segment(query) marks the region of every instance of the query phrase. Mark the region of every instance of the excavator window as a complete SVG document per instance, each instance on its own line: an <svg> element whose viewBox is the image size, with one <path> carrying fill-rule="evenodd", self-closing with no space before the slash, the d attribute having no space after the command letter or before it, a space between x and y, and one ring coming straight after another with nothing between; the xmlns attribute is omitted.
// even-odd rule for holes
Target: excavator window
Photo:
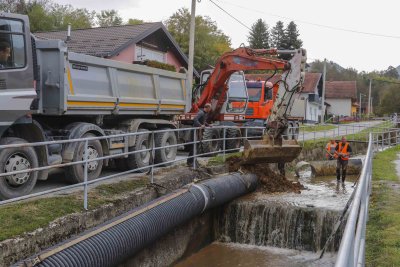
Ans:
<svg viewBox="0 0 400 267"><path fill-rule="evenodd" d="M273 88L265 88L265 94L264 101L271 100L273 99Z"/></svg>
<svg viewBox="0 0 400 267"><path fill-rule="evenodd" d="M25 44L23 28L23 22L19 20L5 19L0 19L0 70L5 69L10 69L21 68L25 67L26 63Z"/></svg>

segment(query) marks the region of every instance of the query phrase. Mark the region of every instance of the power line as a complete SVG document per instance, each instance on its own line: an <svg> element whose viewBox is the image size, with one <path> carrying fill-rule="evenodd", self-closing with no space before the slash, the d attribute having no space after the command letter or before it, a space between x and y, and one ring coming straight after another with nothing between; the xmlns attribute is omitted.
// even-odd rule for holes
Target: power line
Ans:
<svg viewBox="0 0 400 267"><path fill-rule="evenodd" d="M217 4L212 0L209 1L211 2L217 7L229 16L239 23L243 26L251 31L251 28L246 25L238 19L232 15L220 6Z"/></svg>
<svg viewBox="0 0 400 267"><path fill-rule="evenodd" d="M219 1L244 9L266 15L280 18L293 21L300 23L307 24L319 27L342 31L354 33L367 35L381 37L389 38L400 39L400 36L382 34L378 33L374 33L349 29L327 25L312 22L301 20L291 18L284 16L269 13L258 10L253 9L243 6L227 2L228 1L223 1L219 0ZM212 0L209 1L213 2Z"/></svg>

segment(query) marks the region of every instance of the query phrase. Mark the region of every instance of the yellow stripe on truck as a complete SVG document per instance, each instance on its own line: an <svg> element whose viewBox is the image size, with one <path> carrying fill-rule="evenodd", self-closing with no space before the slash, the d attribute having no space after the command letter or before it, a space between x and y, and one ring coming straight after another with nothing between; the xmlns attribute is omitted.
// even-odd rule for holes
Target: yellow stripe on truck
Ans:
<svg viewBox="0 0 400 267"><path fill-rule="evenodd" d="M158 104L154 104L136 103L120 103L118 104L122 107L129 107L146 108L157 108L158 106ZM184 105L166 104L161 104L160 107L163 108L170 108L183 109L184 107Z"/></svg>
<svg viewBox="0 0 400 267"><path fill-rule="evenodd" d="M71 74L70 69L71 68L67 67L67 77L69 85L69 87L71 95L74 95L74 93L75 95L72 81Z"/></svg>
<svg viewBox="0 0 400 267"><path fill-rule="evenodd" d="M70 106L89 106L93 107L97 106L106 107L114 107L115 105L115 103L113 102L106 102L88 101L67 101L67 105Z"/></svg>

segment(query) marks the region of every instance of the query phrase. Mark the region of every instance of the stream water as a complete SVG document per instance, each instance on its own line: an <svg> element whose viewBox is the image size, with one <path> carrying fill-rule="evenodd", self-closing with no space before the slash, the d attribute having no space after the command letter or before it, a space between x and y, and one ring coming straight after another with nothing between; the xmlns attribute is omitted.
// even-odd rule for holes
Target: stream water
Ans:
<svg viewBox="0 0 400 267"><path fill-rule="evenodd" d="M234 266L243 267L270 266L273 267L311 267L322 266L327 267L334 266L335 255L330 253L325 254L323 258L319 259L317 254L305 251L301 251L269 247L256 246L239 244L214 242L214 243L204 248L194 255L175 265L175 267L236 267Z"/></svg>
<svg viewBox="0 0 400 267"><path fill-rule="evenodd" d="M216 217L214 223L216 242L208 246L176 265L180 267L191 266L200 267L204 266L233 267L238 266L242 267L259 266L291 266L295 267L312 266L334 266L335 255L344 226L341 227L328 247L327 252L320 261L318 252L324 245L354 189L354 183L358 176L348 176L345 183L336 183L336 176L318 177L310 177L306 174L301 176L299 180L305 187L301 194L291 193L264 194L261 192L257 192L238 199L225 206Z"/></svg>

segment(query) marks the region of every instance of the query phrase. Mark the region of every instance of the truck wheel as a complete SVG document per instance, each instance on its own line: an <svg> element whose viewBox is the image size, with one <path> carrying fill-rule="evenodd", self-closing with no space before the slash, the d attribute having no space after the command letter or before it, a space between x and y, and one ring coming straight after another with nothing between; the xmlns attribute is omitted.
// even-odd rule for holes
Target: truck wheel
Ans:
<svg viewBox="0 0 400 267"><path fill-rule="evenodd" d="M0 150L0 173L5 173L14 171L18 171L35 168L39 167L37 155L33 147L21 147L19 148L6 148ZM29 194L35 186L38 176L38 172L31 172L29 173L23 173L0 177L0 199L9 199ZM9 137L1 139L0 145L16 144L21 143L27 143L25 139Z"/></svg>
<svg viewBox="0 0 400 267"><path fill-rule="evenodd" d="M173 147L158 149L155 152L155 163L164 163L170 161L175 160L177 152L177 146ZM162 133L157 133L155 136L155 147L163 147L177 144L177 139L175 133L176 132L160 132ZM165 165L170 165L173 163L168 163Z"/></svg>
<svg viewBox="0 0 400 267"><path fill-rule="evenodd" d="M206 127L203 133L202 144L199 145L199 151L203 153L216 152L214 153L205 155L203 156L209 157L215 155L219 151L221 144L220 140L214 140L220 138L220 134L219 129L207 128Z"/></svg>
<svg viewBox="0 0 400 267"><path fill-rule="evenodd" d="M85 164L78 164L67 167L66 172L66 178L72 183L77 183L84 182L84 168ZM100 140L92 140L88 142L88 158L91 159L97 158L103 156L103 152L102 147ZM88 162L88 181L93 180L98 178L102 170L103 164L103 160L94 161ZM73 162L84 160L84 152L85 142L79 142L75 149L73 157ZM82 136L82 138L95 137L96 135L89 133L87 133Z"/></svg>
<svg viewBox="0 0 400 267"><path fill-rule="evenodd" d="M144 151L142 152L137 153L133 154L130 154L128 158L126 159L128 168L132 170L133 169L143 168L143 169L138 170L138 171L143 173L147 172L150 168L145 168L143 167L149 166L150 162L151 151ZM138 151L148 149L150 148L149 135L150 134L141 134L137 136L134 148L130 148L130 151ZM139 129L138 132L145 132L148 130L144 129Z"/></svg>
<svg viewBox="0 0 400 267"><path fill-rule="evenodd" d="M225 147L226 150L231 149L236 149L234 150L229 151L226 153L230 153L239 151L241 144L241 133L239 129L233 128L230 128L226 129L226 138L235 138L233 139L226 140Z"/></svg>

